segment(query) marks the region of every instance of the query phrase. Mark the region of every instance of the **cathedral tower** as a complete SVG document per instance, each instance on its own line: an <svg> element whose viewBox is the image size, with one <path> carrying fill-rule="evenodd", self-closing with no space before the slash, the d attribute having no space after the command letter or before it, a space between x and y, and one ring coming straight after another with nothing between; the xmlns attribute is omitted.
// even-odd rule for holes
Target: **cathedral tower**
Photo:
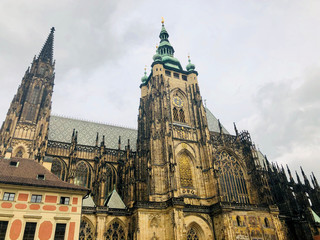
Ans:
<svg viewBox="0 0 320 240"><path fill-rule="evenodd" d="M36 157L40 160L41 156L43 156L47 138L49 120L51 109L51 100L54 82L54 67L53 54L54 28L51 28L51 31L38 57L34 57L31 67L27 69L17 92L12 101L5 120L3 123L0 134L1 153L12 152L13 156L17 157L32 158Z"/></svg>
<svg viewBox="0 0 320 240"><path fill-rule="evenodd" d="M146 176L145 181L145 193L149 194L145 197L150 201L164 201L173 197L192 197L196 196L207 197L213 193L206 185L207 180L212 180L212 175L208 172L205 173L201 170L210 168L209 156L210 152L210 147L208 143L210 140L205 110L202 101L197 78L198 74L195 70L195 65L190 62L187 66L187 71L182 68L178 59L174 58L174 50L169 41L169 35L165 28L163 21L160 36L160 43L153 60L151 74L142 78L141 91L141 97L139 110L138 145L138 151L145 151L146 157L143 161L148 165L140 169L145 172L141 176Z"/></svg>

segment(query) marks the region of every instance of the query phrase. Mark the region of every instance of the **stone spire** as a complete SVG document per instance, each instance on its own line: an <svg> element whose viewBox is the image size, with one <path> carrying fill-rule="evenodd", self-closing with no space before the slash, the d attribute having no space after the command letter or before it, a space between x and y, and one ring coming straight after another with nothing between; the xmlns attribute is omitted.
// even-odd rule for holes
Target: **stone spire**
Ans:
<svg viewBox="0 0 320 240"><path fill-rule="evenodd" d="M50 62L48 63L52 64L53 56L53 50L54 34L55 28L53 27L52 26L51 31L41 51L38 57L38 59L44 62Z"/></svg>

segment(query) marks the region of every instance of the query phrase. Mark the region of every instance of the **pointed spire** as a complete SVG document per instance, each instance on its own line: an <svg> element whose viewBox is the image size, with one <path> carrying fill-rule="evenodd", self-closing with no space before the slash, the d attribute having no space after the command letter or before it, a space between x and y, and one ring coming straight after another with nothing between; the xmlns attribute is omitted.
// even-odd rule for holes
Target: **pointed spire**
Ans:
<svg viewBox="0 0 320 240"><path fill-rule="evenodd" d="M75 129L73 129L72 137L71 141L73 142L74 141L75 133Z"/></svg>
<svg viewBox="0 0 320 240"><path fill-rule="evenodd" d="M301 172L303 176L305 185L309 187L310 185L309 181L303 170L301 166L300 165Z"/></svg>
<svg viewBox="0 0 320 240"><path fill-rule="evenodd" d="M78 131L76 131L75 134L75 138L74 138L76 143L77 143L78 133Z"/></svg>
<svg viewBox="0 0 320 240"><path fill-rule="evenodd" d="M232 124L234 124L234 128L236 135L237 136L238 136L238 132L235 122Z"/></svg>
<svg viewBox="0 0 320 240"><path fill-rule="evenodd" d="M295 171L297 180L298 182L298 184L303 184L301 182L298 174L297 171Z"/></svg>
<svg viewBox="0 0 320 240"><path fill-rule="evenodd" d="M291 172L288 166L289 165L286 165L287 169L289 175L290 181L291 182L293 183L294 181L293 176L292 178Z"/></svg>
<svg viewBox="0 0 320 240"><path fill-rule="evenodd" d="M119 136L118 143L118 148L120 151L121 147L121 136Z"/></svg>
<svg viewBox="0 0 320 240"><path fill-rule="evenodd" d="M164 20L163 17L161 22L162 24L162 28L159 37L160 38L160 42L159 46L157 50L158 52L161 56L166 55L173 57L174 51L174 50L170 43L168 39L169 37L169 35L166 29L165 28L164 24Z"/></svg>
<svg viewBox="0 0 320 240"><path fill-rule="evenodd" d="M105 135L103 135L101 144L99 145L101 146L105 146Z"/></svg>
<svg viewBox="0 0 320 240"><path fill-rule="evenodd" d="M52 64L53 56L53 50L54 34L55 28L53 27L52 26L51 31L41 51L38 57L38 59L44 62L50 62L48 63Z"/></svg>
<svg viewBox="0 0 320 240"><path fill-rule="evenodd" d="M313 171L312 173L313 179L317 188L319 188L319 185L317 180L316 177L315 178Z"/></svg>
<svg viewBox="0 0 320 240"><path fill-rule="evenodd" d="M219 119L218 120L218 124L220 132L220 136L223 132L222 129L222 126Z"/></svg>
<svg viewBox="0 0 320 240"><path fill-rule="evenodd" d="M99 133L97 131L96 140L96 146L98 146L99 137Z"/></svg>

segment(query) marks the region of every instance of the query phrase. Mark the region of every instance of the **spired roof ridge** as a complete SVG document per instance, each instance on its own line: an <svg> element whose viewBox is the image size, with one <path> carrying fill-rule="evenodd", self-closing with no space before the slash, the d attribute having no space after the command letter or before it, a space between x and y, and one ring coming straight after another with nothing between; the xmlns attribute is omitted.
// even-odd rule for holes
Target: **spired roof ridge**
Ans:
<svg viewBox="0 0 320 240"><path fill-rule="evenodd" d="M53 50L54 34L55 28L53 27L52 26L51 31L38 57L38 59L43 61L46 62L50 62L48 63L52 64L53 56Z"/></svg>

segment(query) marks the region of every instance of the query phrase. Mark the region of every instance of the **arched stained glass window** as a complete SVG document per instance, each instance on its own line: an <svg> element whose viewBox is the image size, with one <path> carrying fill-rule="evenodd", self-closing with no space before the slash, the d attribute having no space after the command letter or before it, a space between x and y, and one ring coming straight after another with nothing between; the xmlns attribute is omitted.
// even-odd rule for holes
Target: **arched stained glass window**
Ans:
<svg viewBox="0 0 320 240"><path fill-rule="evenodd" d="M173 110L173 120L175 121L179 121L179 117L177 108L174 107Z"/></svg>
<svg viewBox="0 0 320 240"><path fill-rule="evenodd" d="M106 235L106 240L124 240L126 239L124 230L122 226L116 221L115 221L111 224L110 224L105 235Z"/></svg>
<svg viewBox="0 0 320 240"><path fill-rule="evenodd" d="M216 155L215 167L220 171L219 179L219 184L222 201L230 202L245 203L249 203L249 199L248 195L247 188L244 176L243 171L240 165L233 156L224 151L221 152Z"/></svg>
<svg viewBox="0 0 320 240"><path fill-rule="evenodd" d="M82 220L80 225L80 229L79 240L92 240L96 239L94 238L95 234L93 228L93 226L88 222L84 220Z"/></svg>
<svg viewBox="0 0 320 240"><path fill-rule="evenodd" d="M183 109L180 109L179 112L180 122L186 123L185 122L185 115Z"/></svg>
<svg viewBox="0 0 320 240"><path fill-rule="evenodd" d="M179 159L179 163L180 181L181 187L193 187L193 184L192 175L190 162L191 160L189 156L186 154L184 153L180 155Z"/></svg>
<svg viewBox="0 0 320 240"><path fill-rule="evenodd" d="M116 184L116 175L113 169L111 168L113 167L107 166L106 173L106 197L108 196L110 192L114 189L114 185Z"/></svg>
<svg viewBox="0 0 320 240"><path fill-rule="evenodd" d="M197 233L194 228L190 228L188 232L187 233L187 240L198 240L200 239Z"/></svg>
<svg viewBox="0 0 320 240"><path fill-rule="evenodd" d="M61 179L61 180L65 180L65 167L63 163L59 160L57 159L53 159L52 163L51 172Z"/></svg>
<svg viewBox="0 0 320 240"><path fill-rule="evenodd" d="M31 104L36 104L38 103L38 99L40 94L40 87L38 85L33 89L31 97Z"/></svg>
<svg viewBox="0 0 320 240"><path fill-rule="evenodd" d="M78 163L76 168L75 177L74 183L77 185L85 187L90 187L90 171L88 166L85 162L81 162L79 163Z"/></svg>

